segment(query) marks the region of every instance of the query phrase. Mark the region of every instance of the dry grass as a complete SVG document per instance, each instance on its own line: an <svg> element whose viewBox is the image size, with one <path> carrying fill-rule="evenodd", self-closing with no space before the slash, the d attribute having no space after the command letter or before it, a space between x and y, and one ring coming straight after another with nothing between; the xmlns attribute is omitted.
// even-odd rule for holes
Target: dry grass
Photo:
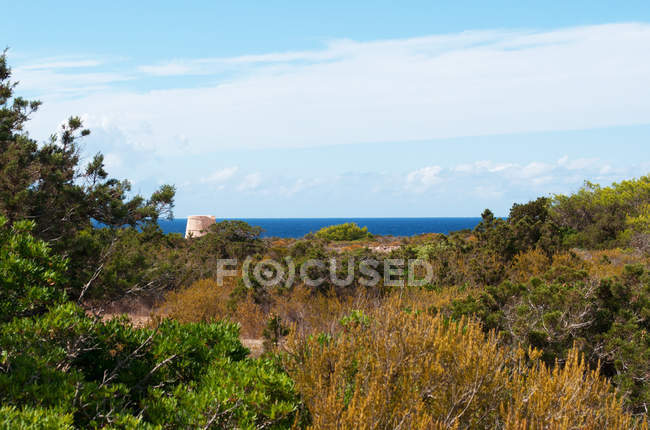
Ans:
<svg viewBox="0 0 650 430"><path fill-rule="evenodd" d="M339 320L353 310L368 312L384 305L385 301L390 299L362 292L346 296L338 296L333 292L326 294L315 292L304 286L300 285L288 291L271 291L264 306L255 303L251 295L237 301L232 300L231 295L236 285L234 279L226 280L223 286L218 286L215 280L206 279L196 282L187 288L167 295L164 302L157 307L154 313L159 316L171 317L182 322L210 321L224 319L238 322L241 327L240 333L243 338L260 339L270 316L277 315L286 326L292 326L304 333L333 333L340 328ZM455 299L461 299L477 290L469 288L463 289L448 287L433 292L415 288L399 290L393 293L393 297L398 297L403 306L410 308L442 309L446 307Z"/></svg>
<svg viewBox="0 0 650 430"><path fill-rule="evenodd" d="M582 260L589 264L589 273L591 277L602 278L614 276L622 276L625 265L634 264L641 264L647 267L650 267L650 257L644 255L637 250L625 250L618 248L613 249L590 251L576 251Z"/></svg>
<svg viewBox="0 0 650 430"><path fill-rule="evenodd" d="M184 322L190 322L224 320L237 321L240 325L240 335L245 338L251 338L256 339L260 337L266 320L266 315L260 306L254 303L250 296L242 300L234 303L231 296L236 286L236 278L226 278L220 287L215 280L208 279L197 281L185 289L168 293L164 300L154 311L154 315L169 317Z"/></svg>

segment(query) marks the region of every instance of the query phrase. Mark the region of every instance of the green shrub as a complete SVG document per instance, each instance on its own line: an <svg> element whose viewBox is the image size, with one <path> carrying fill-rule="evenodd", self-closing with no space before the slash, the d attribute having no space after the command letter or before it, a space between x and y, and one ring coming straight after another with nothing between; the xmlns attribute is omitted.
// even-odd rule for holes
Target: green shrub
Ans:
<svg viewBox="0 0 650 430"><path fill-rule="evenodd" d="M30 233L34 226L34 222L26 221L19 221L10 226L5 218L0 215L0 323L8 321L15 317L38 314L45 311L48 306L60 302L66 298L63 289L64 279L62 274L66 271L67 261L53 254L48 244L33 237Z"/></svg>
<svg viewBox="0 0 650 430"><path fill-rule="evenodd" d="M197 383L178 386L171 396L161 390L154 390L147 414L149 421L174 428L218 428L290 428L300 413L298 396L295 391L293 382L274 361L266 359L234 361L222 358L214 361L209 367L204 377Z"/></svg>
<svg viewBox="0 0 650 430"><path fill-rule="evenodd" d="M648 206L650 202L650 176L643 176L638 179L628 180L613 184L607 188L588 182L575 194L568 196L558 195L554 197L551 209L552 217L557 224L567 229L569 233L565 238L566 245L593 248L605 248L618 245L627 245L636 240L640 240L647 245L648 229Z"/></svg>
<svg viewBox="0 0 650 430"><path fill-rule="evenodd" d="M481 214L482 220L473 230L483 251L490 251L499 255L502 260L509 261L519 254L534 249L539 249L549 256L560 248L560 228L551 218L550 209L551 203L549 199L542 197L524 204L514 204L511 208L507 219L497 218L488 208Z"/></svg>
<svg viewBox="0 0 650 430"><path fill-rule="evenodd" d="M9 406L2 406L0 409L0 430L73 430L73 417L69 414L62 414L54 410L27 407L22 409Z"/></svg>
<svg viewBox="0 0 650 430"><path fill-rule="evenodd" d="M2 350L0 365L0 403L7 406L52 409L63 415L73 416L75 427L99 427L119 424L130 429L147 424L166 425L170 422L182 428L206 425L217 410L221 420L228 416L228 426L248 427L262 423L292 422L299 408L299 402L288 377L268 362L246 358L249 351L239 342L237 325L223 322L182 324L171 320L163 320L154 328L135 328L123 319L102 322L88 316L76 305L69 303L57 307L37 318L16 318L11 322L0 325L0 346ZM218 429L220 421L215 421L211 426Z"/></svg>
<svg viewBox="0 0 650 430"><path fill-rule="evenodd" d="M268 318L266 326L263 331L264 342L264 346L265 350L269 351L278 346L281 339L289 333L289 329L283 322L281 317L273 314Z"/></svg>
<svg viewBox="0 0 650 430"><path fill-rule="evenodd" d="M351 222L342 224L325 227L316 232L315 236L322 239L334 241L351 241L373 237L368 231L367 227L360 227L355 223Z"/></svg>

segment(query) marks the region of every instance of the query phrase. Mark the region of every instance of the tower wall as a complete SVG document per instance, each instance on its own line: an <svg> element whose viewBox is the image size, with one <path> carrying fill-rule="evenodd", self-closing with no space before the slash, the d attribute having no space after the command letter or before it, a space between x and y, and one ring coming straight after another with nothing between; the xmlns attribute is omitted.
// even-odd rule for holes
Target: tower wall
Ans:
<svg viewBox="0 0 650 430"><path fill-rule="evenodd" d="M194 215L188 217L186 227L185 238L195 237L194 238L202 236L207 233L207 231L211 225L215 224L216 217L209 215Z"/></svg>

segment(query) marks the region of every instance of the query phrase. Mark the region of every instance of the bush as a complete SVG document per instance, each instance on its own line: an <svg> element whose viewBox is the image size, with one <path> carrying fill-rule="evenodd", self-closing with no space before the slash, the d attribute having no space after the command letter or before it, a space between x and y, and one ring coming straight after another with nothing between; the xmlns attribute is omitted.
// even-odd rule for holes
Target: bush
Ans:
<svg viewBox="0 0 650 430"><path fill-rule="evenodd" d="M368 231L367 227L360 228L356 223L351 222L342 224L325 227L316 232L315 236L322 239L334 241L350 241L371 238L372 236Z"/></svg>
<svg viewBox="0 0 650 430"><path fill-rule="evenodd" d="M266 245L261 241L260 236L263 230L259 227L252 226L243 221L238 221L226 220L210 226L208 233L201 237L191 241L194 248L202 250L198 255L204 257L209 255L213 258L235 258L241 260L250 255L262 252Z"/></svg>
<svg viewBox="0 0 650 430"><path fill-rule="evenodd" d="M20 409L13 407L2 406L0 409L0 430L7 430L17 429L26 430L73 430L73 418L71 414L63 414L59 413L55 410L51 410L25 407L27 408Z"/></svg>
<svg viewBox="0 0 650 430"><path fill-rule="evenodd" d="M63 276L67 266L66 260L52 254L48 244L33 237L30 233L34 226L34 222L26 221L19 221L10 226L5 218L0 215L0 323L9 321L15 317L34 315L44 312L48 306L62 302L66 297L63 289L65 280Z"/></svg>
<svg viewBox="0 0 650 430"><path fill-rule="evenodd" d="M211 426L218 427L220 420L239 427L293 421L299 409L299 402L287 377L269 363L246 358L248 350L239 343L237 325L230 323L181 323L170 320L161 320L155 328L137 329L121 319L102 322L87 316L82 309L70 303L56 307L40 317L16 319L0 326L0 345L3 351L0 366L0 402L6 406L55 410L58 415L74 416L74 427L101 427L107 425L129 424L129 428L176 423L180 427L206 426L214 415Z"/></svg>
<svg viewBox="0 0 650 430"><path fill-rule="evenodd" d="M644 176L640 178L616 183L608 187L604 187L588 182L576 193L570 196L559 195L554 197L551 209L552 217L557 224L568 229L569 234L565 236L566 245L593 248L604 248L619 245L629 245L634 239L645 245L648 233L648 206L650 202L650 176Z"/></svg>
<svg viewBox="0 0 650 430"><path fill-rule="evenodd" d="M209 366L206 373L197 384L182 385L176 388L174 395L170 396L161 390L154 390L147 415L152 422L172 428L269 428L273 429L288 428L295 422L300 423L301 409L299 400L291 380L274 361L266 359L256 360L246 360L234 362L226 359L218 359Z"/></svg>
<svg viewBox="0 0 650 430"><path fill-rule="evenodd" d="M550 261L546 254L540 250L534 249L520 253L515 257L509 270L511 279L520 282L525 282L534 277L541 277L547 271L550 266Z"/></svg>
<svg viewBox="0 0 650 430"><path fill-rule="evenodd" d="M158 226L145 226L139 229L127 227L117 229L101 228L87 228L78 233L69 253L70 260L75 262L72 274L71 296L76 299L87 282L92 279L91 286L86 292L84 298L88 301L101 301L121 299L125 296L135 294L159 297L170 291L176 291L198 280L217 277L218 262L219 258L238 258L241 262L246 256L261 253L265 250L265 244L259 237L261 230L240 221L224 221L211 226L207 235L187 241L177 234L164 235Z"/></svg>
<svg viewBox="0 0 650 430"><path fill-rule="evenodd" d="M552 425L562 428L632 428L639 424L628 414L607 381L596 371L589 371L576 350L571 350L564 366L551 369L539 361L540 351L533 350L511 349L499 346L499 341L494 332L484 335L479 324L466 319L451 322L440 315L432 316L425 312L404 312L399 301L394 300L373 312L364 324L348 324L334 335L308 336L292 333L287 340L288 353L285 363L311 414L313 428L519 428L535 428Z"/></svg>
<svg viewBox="0 0 650 430"><path fill-rule="evenodd" d="M552 219L550 213L551 202L547 198L541 197L537 199L524 204L514 204L511 208L507 219L497 218L488 208L481 214L482 220L474 229L478 242L483 250L495 253L504 261L509 261L518 254L534 249L539 249L549 256L560 248L560 228Z"/></svg>
<svg viewBox="0 0 650 430"><path fill-rule="evenodd" d="M470 314L484 323L485 329L494 329L501 333L503 342L512 346L534 347L543 350L541 357L547 365L552 366L556 361L565 362L573 346L584 352L592 369L600 367L605 375L611 378L624 396L627 405L636 411L642 412L650 401L650 341L646 335L650 327L650 276L642 265L627 265L621 276L599 280L586 279L586 272L565 265L561 265L547 272L552 280L546 282L534 277L528 284L507 282L486 288L483 292L455 300L451 306L451 316L457 321ZM556 259L566 263L568 257Z"/></svg>

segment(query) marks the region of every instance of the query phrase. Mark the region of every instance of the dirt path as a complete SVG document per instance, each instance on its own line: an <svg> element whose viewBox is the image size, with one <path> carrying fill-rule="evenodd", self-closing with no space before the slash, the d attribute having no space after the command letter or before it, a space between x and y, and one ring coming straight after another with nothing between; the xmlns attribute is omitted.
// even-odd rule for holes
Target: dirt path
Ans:
<svg viewBox="0 0 650 430"><path fill-rule="evenodd" d="M264 351L263 343L263 339L255 339L239 338L243 345L251 351L250 355L252 358L256 358L260 356Z"/></svg>
<svg viewBox="0 0 650 430"><path fill-rule="evenodd" d="M250 356L253 358L257 358L264 352L263 339L240 338L241 343L250 350ZM151 320L151 316L147 315L125 313L133 326L136 327L144 327L148 325ZM106 313L101 316L102 321L106 321L125 314L113 313Z"/></svg>

